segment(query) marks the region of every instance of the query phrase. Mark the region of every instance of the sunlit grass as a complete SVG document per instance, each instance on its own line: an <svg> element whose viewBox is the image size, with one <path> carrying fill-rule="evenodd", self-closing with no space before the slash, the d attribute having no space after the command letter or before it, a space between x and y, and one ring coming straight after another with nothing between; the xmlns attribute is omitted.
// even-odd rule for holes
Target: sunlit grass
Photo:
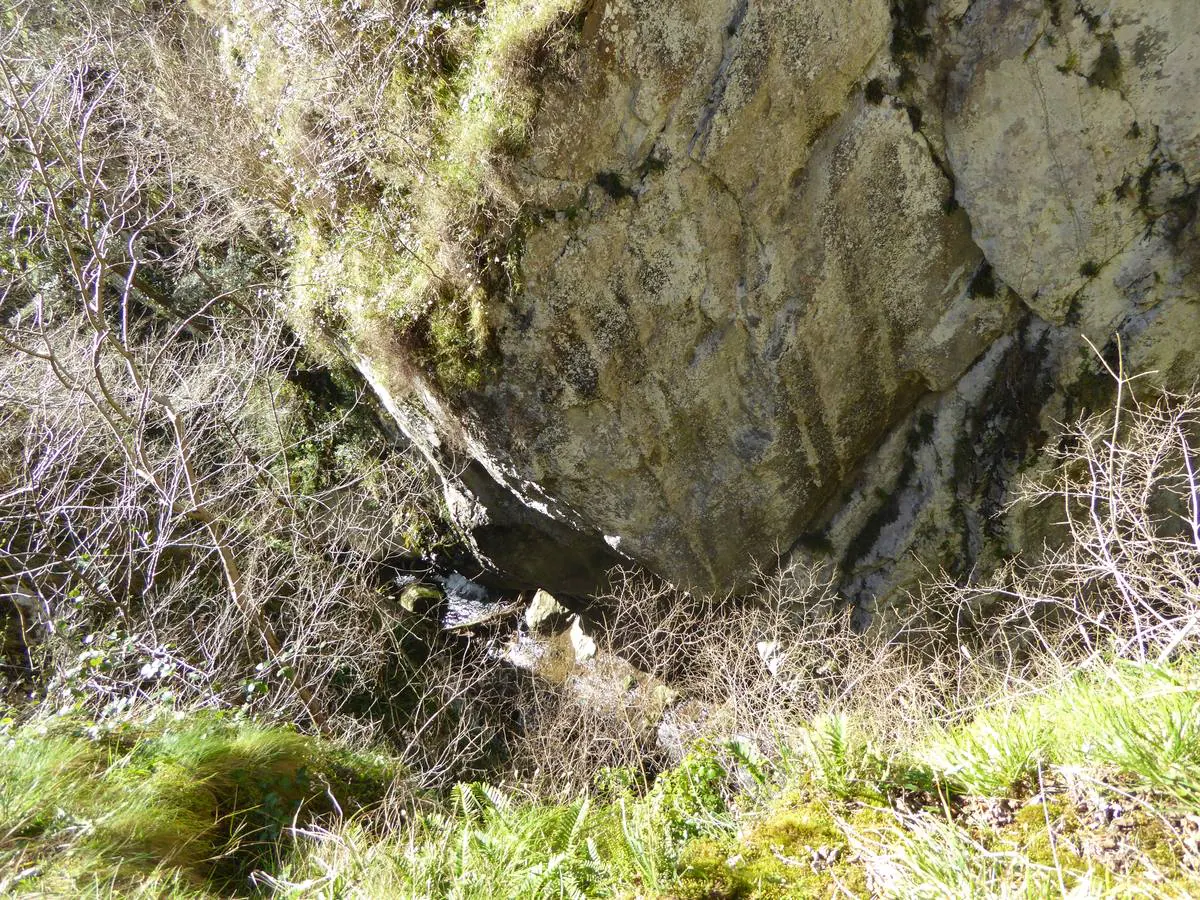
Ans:
<svg viewBox="0 0 1200 900"><path fill-rule="evenodd" d="M376 801L385 793L392 776L386 761L352 753L285 729L201 713L178 720L168 715L149 722L130 720L113 727L90 726L70 719L38 721L10 729L0 761L0 850L7 879L27 872L22 888L51 892L145 893L155 884L170 892L207 892L247 886L251 873L277 859L293 824Z"/></svg>
<svg viewBox="0 0 1200 900"><path fill-rule="evenodd" d="M335 748L292 731L204 714L96 730L65 718L10 727L0 774L0 860L6 890L60 895L204 897L258 890L289 897L458 897L747 896L829 896L848 885L892 897L1190 896L1200 887L1174 822L1197 809L1200 775L1195 659L1183 658L1167 665L1101 662L1063 683L1028 687L1017 700L953 726L930 726L926 740L907 748L865 738L870 724L848 715L825 715L764 758L735 742L704 744L649 786L619 771L569 802L551 802L483 784L461 785L443 800L375 816L361 808L385 794L393 773L384 760ZM1093 849L1108 832L1069 790L1083 784L1087 796L1119 798L1127 807L1121 864ZM978 819L970 811L1001 799L1009 805L1003 817Z"/></svg>

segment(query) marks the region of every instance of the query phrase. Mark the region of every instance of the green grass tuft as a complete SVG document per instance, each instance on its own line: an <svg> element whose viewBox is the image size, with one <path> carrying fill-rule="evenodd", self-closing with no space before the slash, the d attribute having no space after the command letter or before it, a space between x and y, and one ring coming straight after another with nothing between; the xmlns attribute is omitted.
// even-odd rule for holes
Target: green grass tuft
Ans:
<svg viewBox="0 0 1200 900"><path fill-rule="evenodd" d="M36 872L23 880L22 889L59 893L148 891L148 885L199 893L245 890L254 871L271 866L286 845L292 826L378 803L396 775L388 761L350 752L285 729L200 713L177 718L168 714L148 722L128 720L119 724L89 725L69 719L38 720L10 729L0 770L0 860L6 873Z"/></svg>
<svg viewBox="0 0 1200 900"><path fill-rule="evenodd" d="M207 713L99 728L63 718L10 727L0 780L0 859L9 889L58 894L201 897L248 890L250 875L280 896L497 897L671 896L676 898L838 896L934 897L1191 896L1200 888L1183 823L1200 811L1200 751L1197 658L1183 657L1169 663L1098 662L1064 683L1035 689L953 726L930 725L927 738L907 747L873 744L859 720L848 714L823 716L767 759L740 745L702 744L649 785L618 770L571 801L549 803L483 784L459 785L442 804L416 811L400 827L384 832L361 814L384 795L396 773L388 760L357 753L283 729Z"/></svg>

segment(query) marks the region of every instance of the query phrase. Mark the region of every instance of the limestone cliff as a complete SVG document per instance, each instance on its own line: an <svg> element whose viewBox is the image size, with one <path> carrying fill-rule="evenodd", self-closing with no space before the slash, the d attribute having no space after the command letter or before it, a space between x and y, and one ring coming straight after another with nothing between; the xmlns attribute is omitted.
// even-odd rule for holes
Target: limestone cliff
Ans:
<svg viewBox="0 0 1200 900"><path fill-rule="evenodd" d="M624 554L683 586L706 590L736 589L781 551L839 562L847 595L860 602L891 593L927 565L964 573L1032 538L1022 517L997 517L1018 470L1033 465L1052 423L1104 400L1083 335L1112 354L1119 333L1130 368L1158 370L1161 383L1185 387L1200 375L1197 186L1200 181L1200 6L1193 0L844 0L595 0L584 15L568 74L543 84L529 142L511 164L508 186L526 217L515 286L486 298L497 365L483 382L453 392L365 347L361 364L406 429L443 465L455 506L480 534L482 552L519 580L572 589Z"/></svg>

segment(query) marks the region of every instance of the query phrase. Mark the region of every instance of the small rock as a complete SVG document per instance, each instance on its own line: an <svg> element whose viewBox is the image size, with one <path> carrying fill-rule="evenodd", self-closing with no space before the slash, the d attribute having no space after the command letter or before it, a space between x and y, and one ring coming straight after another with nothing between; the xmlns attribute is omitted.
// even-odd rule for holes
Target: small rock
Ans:
<svg viewBox="0 0 1200 900"><path fill-rule="evenodd" d="M440 606L444 601L444 595L441 590L434 586L420 583L413 583L404 587L399 596L399 603L406 611L419 615L423 615Z"/></svg>
<svg viewBox="0 0 1200 900"><path fill-rule="evenodd" d="M785 660L781 644L777 641L759 641L756 645L756 649L762 662L770 674L777 675Z"/></svg>
<svg viewBox="0 0 1200 900"><path fill-rule="evenodd" d="M553 595L546 591L539 589L535 594L524 615L525 621L531 632L545 632L555 630L562 620L569 612Z"/></svg>
<svg viewBox="0 0 1200 900"><path fill-rule="evenodd" d="M488 603L492 599L487 589L459 573L455 572L441 580L447 596L465 602L480 604Z"/></svg>
<svg viewBox="0 0 1200 900"><path fill-rule="evenodd" d="M826 845L816 848L807 847L810 854L809 865L813 871L820 871L828 868L836 864L841 851L840 847ZM780 859L784 858L778 854L776 854Z"/></svg>
<svg viewBox="0 0 1200 900"><path fill-rule="evenodd" d="M1121 817L1124 813L1124 809L1119 803L1112 801L1107 801L1097 806L1095 810L1095 819L1102 825L1106 825Z"/></svg>
<svg viewBox="0 0 1200 900"><path fill-rule="evenodd" d="M1010 824L1015 818L1013 801L1007 798L982 799L974 803L969 811L970 815L977 821L990 827L1004 827Z"/></svg>
<svg viewBox="0 0 1200 900"><path fill-rule="evenodd" d="M576 662L583 662L595 656L597 649L595 641L584 632L581 619L577 614L574 618L570 631L570 641L575 653Z"/></svg>

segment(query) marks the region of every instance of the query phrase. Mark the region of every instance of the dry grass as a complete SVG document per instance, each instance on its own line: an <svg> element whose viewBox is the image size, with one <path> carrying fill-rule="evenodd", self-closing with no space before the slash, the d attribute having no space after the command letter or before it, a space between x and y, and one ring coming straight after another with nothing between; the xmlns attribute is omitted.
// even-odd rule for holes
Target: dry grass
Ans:
<svg viewBox="0 0 1200 900"><path fill-rule="evenodd" d="M760 579L754 594L717 600L689 595L640 572L616 572L610 593L594 599L595 626L602 658L623 660L639 673L635 681L618 665L610 665L606 696L589 685L590 675L575 675L560 684L534 681L520 699L524 729L517 756L526 766L523 776L554 796L568 795L595 782L612 766L634 771L645 781L682 758L698 743L733 739L772 756L824 712L860 706L914 714L917 705L934 703L931 687L940 679L893 633L858 634L851 628L849 612L840 609L829 579L818 570L793 564ZM896 730L901 721L878 717L881 730Z"/></svg>

